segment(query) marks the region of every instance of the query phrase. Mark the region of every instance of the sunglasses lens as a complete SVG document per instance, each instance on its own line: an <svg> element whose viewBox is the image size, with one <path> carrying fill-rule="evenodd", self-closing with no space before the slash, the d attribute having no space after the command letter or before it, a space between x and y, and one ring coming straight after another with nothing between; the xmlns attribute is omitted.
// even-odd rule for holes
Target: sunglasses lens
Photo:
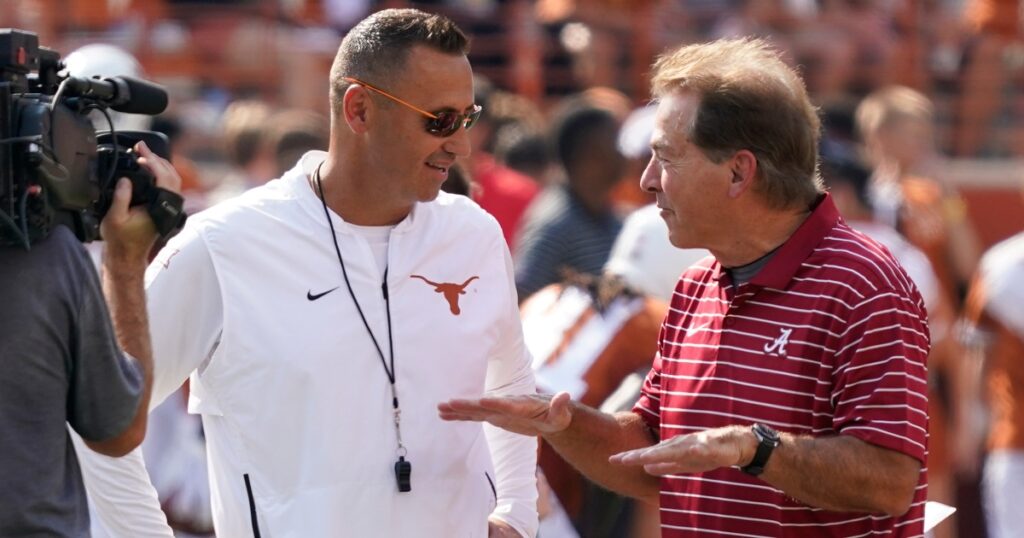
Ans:
<svg viewBox="0 0 1024 538"><path fill-rule="evenodd" d="M462 114L451 111L444 111L435 113L436 118L427 120L427 131L431 134L440 137L447 137L453 135L461 126L468 130L474 125L481 115L482 108L476 105L473 110L468 114Z"/></svg>
<svg viewBox="0 0 1024 538"><path fill-rule="evenodd" d="M464 127L467 130L471 129L475 124L480 117L482 112L482 107L475 107L473 111L466 116Z"/></svg>
<svg viewBox="0 0 1024 538"><path fill-rule="evenodd" d="M447 111L436 113L437 118L427 121L427 131L437 136L445 137L449 136L458 130L461 117L456 113Z"/></svg>

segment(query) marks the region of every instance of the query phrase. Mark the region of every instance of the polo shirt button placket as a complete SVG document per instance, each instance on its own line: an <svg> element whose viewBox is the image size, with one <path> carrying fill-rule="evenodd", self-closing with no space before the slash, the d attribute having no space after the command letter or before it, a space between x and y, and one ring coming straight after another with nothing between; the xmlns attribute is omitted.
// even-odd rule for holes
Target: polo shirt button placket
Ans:
<svg viewBox="0 0 1024 538"><path fill-rule="evenodd" d="M735 314L744 300L735 295L731 302L725 316L724 323L725 327L732 327L736 324Z"/></svg>

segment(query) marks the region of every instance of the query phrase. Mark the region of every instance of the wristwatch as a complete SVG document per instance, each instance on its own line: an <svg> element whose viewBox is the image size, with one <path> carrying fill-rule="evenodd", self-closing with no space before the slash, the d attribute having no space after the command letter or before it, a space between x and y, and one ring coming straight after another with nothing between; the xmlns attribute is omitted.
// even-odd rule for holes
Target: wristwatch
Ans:
<svg viewBox="0 0 1024 538"><path fill-rule="evenodd" d="M781 439L777 431L761 423L754 423L751 429L758 442L758 445L754 456L749 464L741 468L742 471L753 476L757 476L763 473L768 460L772 453L781 443Z"/></svg>

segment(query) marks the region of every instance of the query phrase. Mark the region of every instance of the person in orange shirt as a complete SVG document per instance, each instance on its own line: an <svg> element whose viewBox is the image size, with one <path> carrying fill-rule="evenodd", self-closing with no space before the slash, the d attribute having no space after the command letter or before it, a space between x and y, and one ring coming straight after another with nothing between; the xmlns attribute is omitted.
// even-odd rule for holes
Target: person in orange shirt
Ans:
<svg viewBox="0 0 1024 538"><path fill-rule="evenodd" d="M974 271L981 252L979 241L967 217L965 204L954 186L945 181L941 173L943 162L935 147L935 114L932 102L918 91L903 86L891 86L869 94L857 107L855 120L867 157L874 169L870 194L879 220L894 227L928 255L937 273L944 291L956 306L960 304L961 293Z"/></svg>
<svg viewBox="0 0 1024 538"><path fill-rule="evenodd" d="M982 479L982 492L989 537L996 538L1019 536L1024 526L1024 513L1020 509L1020 499L1024 493L1024 307L1024 231L990 248L983 258L967 299L965 314L965 338L975 360L971 365L975 374L984 373L984 385L974 384L975 392L982 389L987 397L984 401L990 420L987 438L987 452ZM981 420L965 421L960 425L958 437L968 443L979 437L984 428ZM977 459L970 447L960 455L965 467L970 467ZM979 400L975 394L964 402L966 408ZM970 417L977 416L966 411L961 416Z"/></svg>

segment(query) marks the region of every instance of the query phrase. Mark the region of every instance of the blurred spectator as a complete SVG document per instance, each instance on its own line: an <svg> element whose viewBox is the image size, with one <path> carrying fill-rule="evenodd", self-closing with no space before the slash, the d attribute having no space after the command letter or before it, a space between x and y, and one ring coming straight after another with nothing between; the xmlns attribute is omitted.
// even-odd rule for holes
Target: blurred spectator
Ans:
<svg viewBox="0 0 1024 538"><path fill-rule="evenodd" d="M967 218L966 205L955 188L941 177L942 164L934 145L934 111L932 102L924 95L910 88L895 86L879 90L866 97L856 109L856 123L868 157L874 169L870 193L877 220L894 227L927 254L939 278L940 286L953 306L959 305L963 290L974 269L980 254L980 247L973 228Z"/></svg>
<svg viewBox="0 0 1024 538"><path fill-rule="evenodd" d="M555 43L553 47L569 57L574 85L577 89L598 86L620 87L631 82L622 67L630 56L631 48L636 42L636 33L642 31L632 26L632 15L641 12L646 12L657 3L653 0L538 0L535 4L536 19L546 26Z"/></svg>
<svg viewBox="0 0 1024 538"><path fill-rule="evenodd" d="M630 166L631 157L622 152L621 144L617 143L617 147L621 155L626 158L627 163L623 166L621 175L610 195L613 209L617 215L624 216L654 201L652 197L639 188L639 180L650 154L649 146L651 133L653 129L653 119L649 118L648 125L649 129L646 133L647 137L643 142L643 146L647 148L647 158L638 166ZM625 122L630 119L633 112L633 104L625 94L612 88L604 87L592 87L583 91L580 95L583 101L597 108L606 110L612 114L620 125L620 135L625 126Z"/></svg>
<svg viewBox="0 0 1024 538"><path fill-rule="evenodd" d="M346 31L352 27L369 13L372 4L377 3L372 0L324 0L322 3L325 17L332 26L341 31Z"/></svg>
<svg viewBox="0 0 1024 538"><path fill-rule="evenodd" d="M485 77L476 74L474 78L474 90L476 103L484 107L483 113L472 131L474 152L481 150L487 153L493 153L497 132L504 127L513 124L522 126L528 130L535 131L543 130L546 124L544 115L535 103L524 97L497 88Z"/></svg>
<svg viewBox="0 0 1024 538"><path fill-rule="evenodd" d="M475 102L484 108L481 116L470 132L473 150L468 161L469 173L478 187L473 198L483 209L495 217L510 248L514 246L513 239L525 211L540 189L537 183L530 178L497 162L489 152L496 132L503 124L524 121L539 122L539 112L523 98L495 90L489 81L477 75L474 81Z"/></svg>
<svg viewBox="0 0 1024 538"><path fill-rule="evenodd" d="M516 282L520 297L524 298L547 285L559 281L559 272L567 268L579 273L597 275L607 260L612 244L621 227L621 222L612 212L610 196L613 188L622 176L625 162L616 147L618 123L610 112L579 102L570 102L558 117L552 130L557 154L564 168L567 183L548 186L528 209L515 243Z"/></svg>
<svg viewBox="0 0 1024 538"><path fill-rule="evenodd" d="M583 90L579 95L582 101L596 108L606 110L612 114L618 123L622 123L630 113L632 109L632 103L627 95L613 87L607 86L592 86Z"/></svg>
<svg viewBox="0 0 1024 538"><path fill-rule="evenodd" d="M209 195L210 205L233 197L253 187L261 185L273 178L276 165L272 156L267 151L266 142L269 122L274 112L269 105L259 100L234 101L229 105L222 116L224 150L229 162L234 168Z"/></svg>
<svg viewBox="0 0 1024 538"><path fill-rule="evenodd" d="M855 117L856 109L859 103L859 99L845 97L838 99L826 101L821 104L821 111L823 132L822 138L832 143L836 143L851 148L856 146L858 139Z"/></svg>
<svg viewBox="0 0 1024 538"><path fill-rule="evenodd" d="M205 209L205 189L200 181L199 172L194 162L181 151L181 141L183 133L181 122L175 117L170 115L163 115L153 119L152 130L164 134L169 140L171 161L182 180L181 193L185 200L185 209L189 214Z"/></svg>
<svg viewBox="0 0 1024 538"><path fill-rule="evenodd" d="M731 9L725 11L711 33L715 38L761 37L769 40L786 52L786 61L791 64L798 64L805 67L808 90L819 100L824 101L839 98L847 92L854 78L858 64L856 47L846 30L838 27L827 15L837 4L829 1L816 3L797 0L738 0Z"/></svg>
<svg viewBox="0 0 1024 538"><path fill-rule="evenodd" d="M283 176L306 151L327 149L329 137L329 119L316 112L294 109L274 111L264 103L257 101L238 101L230 105L224 115L224 145L229 158L236 169L222 180L221 185L210 195L211 205L235 196L272 178Z"/></svg>
<svg viewBox="0 0 1024 538"><path fill-rule="evenodd" d="M522 124L509 124L499 128L494 138L494 157L502 164L529 177L539 184L546 184L550 175L551 159L548 140L542 132L530 128Z"/></svg>
<svg viewBox="0 0 1024 538"><path fill-rule="evenodd" d="M701 249L683 250L671 246L665 224L655 206L649 206L636 212L627 219L601 276L574 275L560 283L550 285L525 300L521 307L525 341L534 359L534 368L539 389L544 392L568 391L577 400L596 407L605 401L629 374L638 371L647 374L656 351L657 336L676 282L683 269L709 254ZM582 537L629 536L635 538L660 535L657 510L612 494L600 493L547 445L543 443L539 462L558 501L553 503L557 514L549 521L541 521L541 536L560 538L577 536L576 530L556 529L557 515L563 509ZM638 398L639 387L638 383L631 404Z"/></svg>
<svg viewBox="0 0 1024 538"><path fill-rule="evenodd" d="M650 145L654 127L655 106L645 106L632 111L626 118L618 134L617 146L625 161L623 177L616 186L612 196L618 209L624 213L628 213L640 207L654 202L653 196L640 190L640 178L652 155Z"/></svg>
<svg viewBox="0 0 1024 538"><path fill-rule="evenodd" d="M1021 0L968 0L965 14L970 31L964 53L959 97L956 109L958 120L954 138L953 149L955 155L969 157L981 155L992 140L992 121L1005 103L1003 96L1006 85L1015 70L1019 72L1024 60L1024 34L1021 25ZM1024 140L1018 140L1016 151L1023 151Z"/></svg>
<svg viewBox="0 0 1024 538"><path fill-rule="evenodd" d="M835 41L847 42L851 50L841 52L839 57L851 63L853 68L845 89L861 96L873 90L893 83L893 67L894 55L897 51L897 36L894 23L895 11L903 4L898 0L823 0L818 17L812 27L819 30L814 41L809 43L810 47L829 47L829 43ZM824 69L828 69L829 65L819 65Z"/></svg>
<svg viewBox="0 0 1024 538"><path fill-rule="evenodd" d="M280 177L297 163L301 156L309 151L316 150L326 151L329 143L329 120L319 113L302 110L290 109L275 113L269 118L265 138L263 142L266 146L266 152L272 157L274 165L273 177Z"/></svg>
<svg viewBox="0 0 1024 538"><path fill-rule="evenodd" d="M967 299L965 340L972 352L974 379L973 390L964 403L967 409L975 401L982 401L990 415L986 446L988 453L985 461L982 481L984 505L989 538L1020 537L1024 524L1024 511L1020 510L1024 489L1024 359L1024 236L1023 232L996 245L984 255ZM976 460L974 451L968 449L977 446L985 428L977 414L965 410L966 419L958 433L965 441L966 448L960 458L963 468L970 470Z"/></svg>

